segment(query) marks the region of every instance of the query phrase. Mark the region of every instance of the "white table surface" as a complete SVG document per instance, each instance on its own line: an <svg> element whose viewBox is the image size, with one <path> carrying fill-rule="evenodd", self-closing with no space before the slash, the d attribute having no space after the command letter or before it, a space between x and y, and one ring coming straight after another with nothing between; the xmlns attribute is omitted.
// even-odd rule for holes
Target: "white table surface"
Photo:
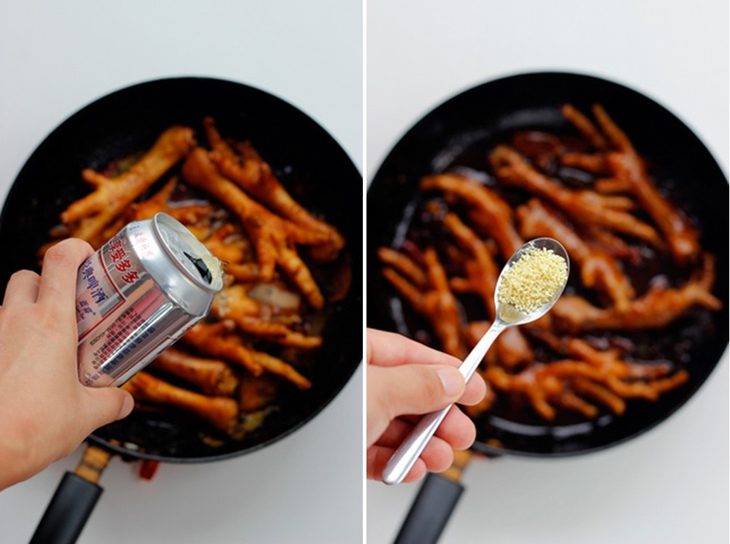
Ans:
<svg viewBox="0 0 730 544"><path fill-rule="evenodd" d="M397 139L421 116L448 97L475 84L504 75L531 70L564 69L601 75L638 89L668 107L697 132L727 173L728 157L728 9L725 0L700 2L634 1L588 2L584 0L564 1L447 2L370 0L367 5L367 150L368 180ZM514 458L472 462L463 478L466 490L441 540L445 543L467 544L477 542L521 544L546 543L728 543L728 365L727 354L698 394L664 424L629 443L593 455L555 461ZM390 487L371 482L367 484L367 541L380 544L391 541L418 488L415 484ZM725 228L726 218L719 218L718 228Z"/></svg>
<svg viewBox="0 0 730 544"><path fill-rule="evenodd" d="M333 135L362 169L362 7L359 1L259 2L142 2L25 2L5 0L0 6L0 196L2 199L26 158L47 134L66 117L90 101L113 90L143 80L180 75L206 75L245 82L273 93L303 109ZM362 373L359 369L342 393L310 424L272 447L232 460L197 466L162 465L154 482L139 481L130 466L115 458L101 480L105 491L79 542L200 543L256 542L260 543L359 542L362 534ZM78 452L28 481L0 493L0 543L27 542L63 472L76 466Z"/></svg>

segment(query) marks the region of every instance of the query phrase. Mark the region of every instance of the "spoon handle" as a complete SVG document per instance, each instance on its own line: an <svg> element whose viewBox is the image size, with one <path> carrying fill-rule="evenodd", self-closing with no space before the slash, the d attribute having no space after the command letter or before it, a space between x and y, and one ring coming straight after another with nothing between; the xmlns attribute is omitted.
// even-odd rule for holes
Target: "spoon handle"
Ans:
<svg viewBox="0 0 730 544"><path fill-rule="evenodd" d="M422 417L410 433L393 454L385 466L383 474L383 480L386 484L393 485L401 482L409 472L450 409L452 404L438 411L428 414ZM473 375L494 341L507 326L503 321L496 319L490 328L483 336L459 367L461 373L466 381Z"/></svg>

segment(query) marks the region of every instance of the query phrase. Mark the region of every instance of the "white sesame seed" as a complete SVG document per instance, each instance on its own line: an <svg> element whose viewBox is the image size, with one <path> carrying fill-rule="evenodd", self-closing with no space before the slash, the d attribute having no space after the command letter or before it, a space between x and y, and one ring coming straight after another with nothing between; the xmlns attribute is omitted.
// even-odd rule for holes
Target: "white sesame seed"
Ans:
<svg viewBox="0 0 730 544"><path fill-rule="evenodd" d="M552 300L559 291L566 280L568 272L566 260L548 248L530 248L504 272L498 294L498 301L503 304L508 304L525 313L531 313Z"/></svg>

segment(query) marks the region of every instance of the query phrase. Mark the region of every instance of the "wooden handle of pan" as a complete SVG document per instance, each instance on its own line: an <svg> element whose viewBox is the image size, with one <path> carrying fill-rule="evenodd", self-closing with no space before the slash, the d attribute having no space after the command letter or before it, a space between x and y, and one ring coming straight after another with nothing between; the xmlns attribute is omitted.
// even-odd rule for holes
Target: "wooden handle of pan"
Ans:
<svg viewBox="0 0 730 544"><path fill-rule="evenodd" d="M100 447L88 444L75 471L75 474L94 484L98 482L104 470L107 466L112 456L110 452Z"/></svg>

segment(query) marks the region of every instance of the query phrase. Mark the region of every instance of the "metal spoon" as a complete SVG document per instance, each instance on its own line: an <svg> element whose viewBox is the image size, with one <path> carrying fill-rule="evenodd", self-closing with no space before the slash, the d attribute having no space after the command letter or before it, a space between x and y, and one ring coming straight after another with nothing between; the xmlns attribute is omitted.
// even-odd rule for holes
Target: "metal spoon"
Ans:
<svg viewBox="0 0 730 544"><path fill-rule="evenodd" d="M473 375L494 341L508 327L522 325L537 320L549 311L561 295L567 282L567 274L564 284L557 290L552 299L536 310L529 313L522 312L510 304L499 303L498 295L505 271L529 249L544 248L551 250L557 255L565 259L569 272L569 258L566 250L560 243L551 238L537 238L526 243L516 251L502 269L495 288L495 321L460 366L459 370L467 382ZM383 481L390 485L400 483L409 472L450 409L451 405L440 410L423 416L408 436L393 454L384 468Z"/></svg>

